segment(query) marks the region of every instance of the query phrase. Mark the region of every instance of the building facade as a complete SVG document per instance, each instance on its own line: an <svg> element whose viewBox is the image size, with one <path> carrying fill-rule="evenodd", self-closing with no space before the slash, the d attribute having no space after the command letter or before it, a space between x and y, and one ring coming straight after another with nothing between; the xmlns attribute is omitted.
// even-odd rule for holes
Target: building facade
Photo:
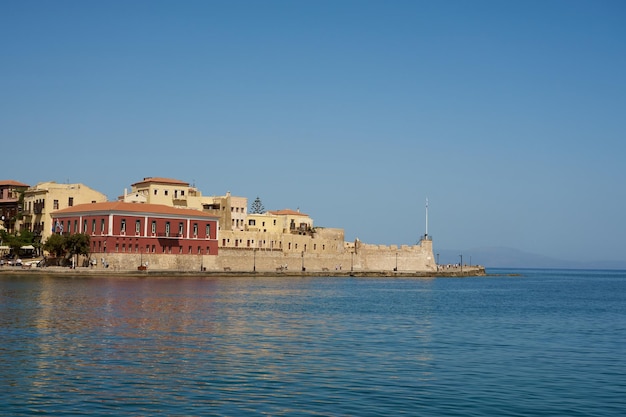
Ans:
<svg viewBox="0 0 626 417"><path fill-rule="evenodd" d="M19 225L19 216L23 210L21 197L25 190L29 188L29 185L13 180L0 180L0 229L5 230L10 233L14 232Z"/></svg>
<svg viewBox="0 0 626 417"><path fill-rule="evenodd" d="M106 202L107 198L105 195L82 184L59 184L55 182L43 182L36 185L37 186L30 187L24 192L23 223L22 227L29 230L34 233L36 242L43 243L52 233L53 224L51 214L56 211L82 204L89 203Z"/></svg>
<svg viewBox="0 0 626 417"><path fill-rule="evenodd" d="M91 253L105 255L109 253L122 254L187 255L218 255L218 217L193 209L177 208L159 204L116 202L111 202L84 204L59 210L53 213L55 233L66 234L82 233L89 235Z"/></svg>
<svg viewBox="0 0 626 417"><path fill-rule="evenodd" d="M246 229L247 207L247 198L243 197L232 196L229 191L223 196L214 196L202 197L201 203L203 211L216 215L220 217L220 230L229 231L242 231Z"/></svg>
<svg viewBox="0 0 626 417"><path fill-rule="evenodd" d="M172 207L182 207L199 210L219 217L219 224L220 230L245 230L247 211L247 198L243 197L232 196L229 191L223 196L205 196L195 187L186 182L174 179L159 177L146 177L141 181L132 184L130 192L123 195L120 200L127 202L134 202L166 205Z"/></svg>
<svg viewBox="0 0 626 417"><path fill-rule="evenodd" d="M313 229L313 221L309 215L302 213L298 210L283 209L285 210L271 211L267 213L279 217L282 221L282 232L286 234L295 234L304 235L311 234Z"/></svg>
<svg viewBox="0 0 626 417"><path fill-rule="evenodd" d="M172 207L183 207L200 209L201 207L196 200L201 194L195 187L191 187L189 183L175 179L156 177L145 177L143 180L132 184L130 193L125 193L122 200L128 202L137 202L166 205Z"/></svg>

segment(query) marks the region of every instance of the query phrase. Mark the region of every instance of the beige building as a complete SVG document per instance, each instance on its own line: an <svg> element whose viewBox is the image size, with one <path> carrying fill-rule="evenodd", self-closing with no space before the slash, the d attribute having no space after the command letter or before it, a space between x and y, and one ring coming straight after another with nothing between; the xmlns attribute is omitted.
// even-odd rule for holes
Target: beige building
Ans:
<svg viewBox="0 0 626 417"><path fill-rule="evenodd" d="M241 197L233 196L228 191L225 196L216 196L202 197L202 210L220 217L220 230L231 231L245 231L247 214L247 197Z"/></svg>
<svg viewBox="0 0 626 417"><path fill-rule="evenodd" d="M223 196L205 196L195 187L186 182L174 179L158 177L147 177L142 180L131 185L131 189L128 194L125 190L124 196L119 199L128 202L159 204L174 207L182 207L200 210L219 217L220 230L245 230L247 207L247 198L232 196L229 191Z"/></svg>
<svg viewBox="0 0 626 417"><path fill-rule="evenodd" d="M189 183L174 179L155 177L147 177L140 181L132 184L130 193L125 192L121 200L128 202L155 204L159 204L174 207L183 207L201 209L198 200L201 194L195 187L191 187Z"/></svg>
<svg viewBox="0 0 626 417"><path fill-rule="evenodd" d="M286 253L296 253L335 254L344 250L344 234L343 229L314 228L312 218L308 215L297 210L284 209L276 211L269 211L257 214L248 214L244 230L225 231L220 232L220 239L219 243L221 248L231 248L279 251Z"/></svg>
<svg viewBox="0 0 626 417"><path fill-rule="evenodd" d="M107 196L82 184L59 184L55 182L43 182L28 188L24 193L24 201L22 227L31 231L35 234L35 239L43 244L52 233L52 215L55 211L81 204L100 202L107 202Z"/></svg>
<svg viewBox="0 0 626 417"><path fill-rule="evenodd" d="M248 214L245 229L246 231L267 233L272 234L279 234L283 232L283 228L284 218L281 216L273 214L269 212L254 214Z"/></svg>
<svg viewBox="0 0 626 417"><path fill-rule="evenodd" d="M282 219L282 232L286 233L304 235L308 235L312 233L313 225L313 221L309 215L302 213L298 210L283 209L285 210L269 211L270 215L274 215Z"/></svg>

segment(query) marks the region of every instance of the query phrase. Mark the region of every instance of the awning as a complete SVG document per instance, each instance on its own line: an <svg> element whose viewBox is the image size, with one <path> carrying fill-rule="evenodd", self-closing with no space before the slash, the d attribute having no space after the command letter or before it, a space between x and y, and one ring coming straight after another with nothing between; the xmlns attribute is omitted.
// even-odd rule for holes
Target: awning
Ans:
<svg viewBox="0 0 626 417"><path fill-rule="evenodd" d="M29 250L33 250L35 249L33 245L25 245L27 246L23 246L19 249Z"/></svg>

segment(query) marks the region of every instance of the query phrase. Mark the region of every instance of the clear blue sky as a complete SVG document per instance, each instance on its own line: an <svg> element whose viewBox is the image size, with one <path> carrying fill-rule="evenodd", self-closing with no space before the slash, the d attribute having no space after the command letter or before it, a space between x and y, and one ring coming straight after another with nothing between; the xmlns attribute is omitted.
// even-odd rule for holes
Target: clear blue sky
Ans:
<svg viewBox="0 0 626 417"><path fill-rule="evenodd" d="M2 146L0 179L13 179L33 185L40 181L82 182L113 199L145 176L171 177L193 183L206 195L260 196L266 209L300 208L320 226L345 228L347 239L382 244L414 244L425 231L425 200L429 200L429 228L436 250L504 246L568 260L626 260L626 1L418 1L19 1L0 2L0 135Z"/></svg>

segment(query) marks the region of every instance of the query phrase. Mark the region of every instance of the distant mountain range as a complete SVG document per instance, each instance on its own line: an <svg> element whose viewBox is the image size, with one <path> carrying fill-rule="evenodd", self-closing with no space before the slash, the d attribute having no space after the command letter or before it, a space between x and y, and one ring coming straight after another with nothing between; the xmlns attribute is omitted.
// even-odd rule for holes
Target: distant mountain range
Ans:
<svg viewBox="0 0 626 417"><path fill-rule="evenodd" d="M533 268L576 269L622 269L626 270L626 261L613 261L609 260L589 261L567 261L527 252L511 248L501 247L483 247L463 250L442 250L435 252L439 254L439 263L443 264L460 262L460 255L463 254L463 263L467 264L471 263L485 266L487 268Z"/></svg>

